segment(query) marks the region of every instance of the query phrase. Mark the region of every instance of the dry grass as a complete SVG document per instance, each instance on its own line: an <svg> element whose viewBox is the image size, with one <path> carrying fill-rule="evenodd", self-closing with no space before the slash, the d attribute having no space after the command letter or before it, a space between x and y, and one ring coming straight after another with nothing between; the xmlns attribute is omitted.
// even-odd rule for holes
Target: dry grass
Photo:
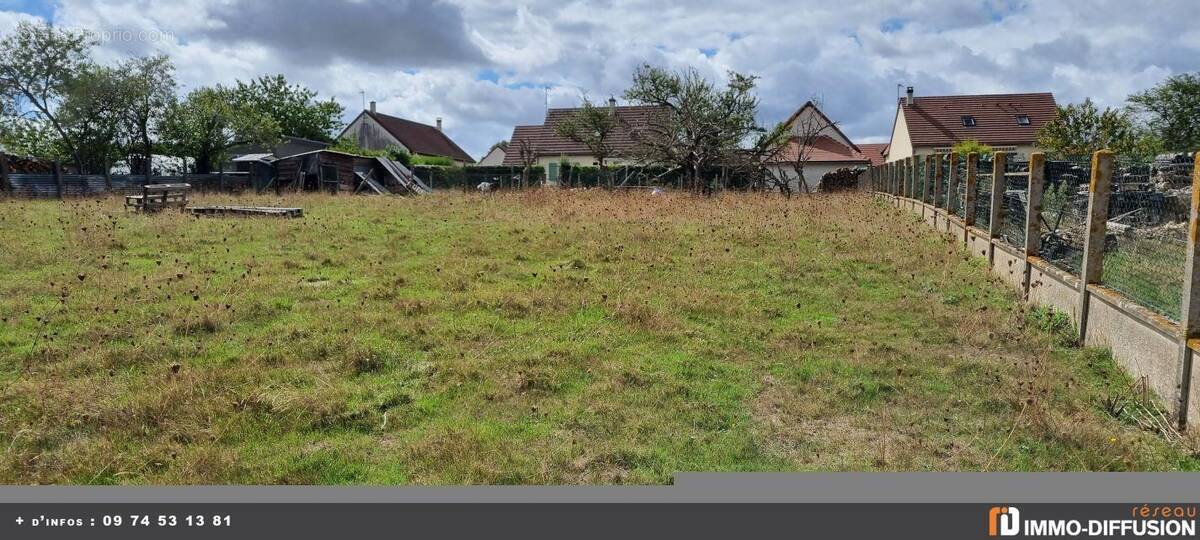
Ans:
<svg viewBox="0 0 1200 540"><path fill-rule="evenodd" d="M784 199L746 195L716 197L546 191L488 196L445 194L415 199L309 196L251 202L304 206L304 220L190 218L178 214L126 215L116 200L0 201L0 481L8 483L662 483L681 470L1165 470L1196 467L1188 452L1126 417L1106 413L1105 399L1132 384L1103 353L1064 348L1044 313L1028 314L1004 287L990 280L975 261L910 218L856 195Z"/></svg>

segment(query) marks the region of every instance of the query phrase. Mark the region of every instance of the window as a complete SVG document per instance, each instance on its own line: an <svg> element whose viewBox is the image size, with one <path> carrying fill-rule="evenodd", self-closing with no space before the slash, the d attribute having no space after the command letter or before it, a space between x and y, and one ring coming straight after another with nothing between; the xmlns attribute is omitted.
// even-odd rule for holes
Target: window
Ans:
<svg viewBox="0 0 1200 540"><path fill-rule="evenodd" d="M1015 115L1017 125L1022 126L1026 126L1030 125L1030 119L1028 115Z"/></svg>
<svg viewBox="0 0 1200 540"><path fill-rule="evenodd" d="M965 115L961 117L962 125L966 127L972 127L976 126L976 120L974 116Z"/></svg>

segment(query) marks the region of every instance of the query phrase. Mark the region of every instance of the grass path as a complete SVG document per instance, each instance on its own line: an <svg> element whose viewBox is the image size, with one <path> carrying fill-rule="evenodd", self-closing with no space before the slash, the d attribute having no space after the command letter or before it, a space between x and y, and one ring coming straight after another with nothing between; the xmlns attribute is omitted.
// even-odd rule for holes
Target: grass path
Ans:
<svg viewBox="0 0 1200 540"><path fill-rule="evenodd" d="M1064 348L1057 317L1027 311L968 257L912 219L858 196L783 199L741 195L708 198L547 192L485 197L448 194L414 199L308 196L286 203L306 207L304 220L194 219L177 214L125 215L115 199L76 201L0 201L0 444L0 483L198 483L389 484L666 483L676 471L846 470L1168 470L1197 468L1193 457L1105 411L1102 403L1126 397L1132 382L1101 352Z"/></svg>

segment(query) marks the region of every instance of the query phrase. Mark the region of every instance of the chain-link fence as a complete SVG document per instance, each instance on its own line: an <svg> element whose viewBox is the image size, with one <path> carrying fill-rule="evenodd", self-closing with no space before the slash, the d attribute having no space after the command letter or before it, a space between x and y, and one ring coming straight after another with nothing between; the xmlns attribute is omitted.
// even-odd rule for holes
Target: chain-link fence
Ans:
<svg viewBox="0 0 1200 540"><path fill-rule="evenodd" d="M1059 268L1078 275L1081 270L1087 218L1088 195L1087 188L1091 173L1089 160L1073 161L1046 161L1044 172L1044 186L1042 211L1039 220L1039 229L1041 236L1039 256Z"/></svg>
<svg viewBox="0 0 1200 540"><path fill-rule="evenodd" d="M947 208L948 193L947 189L949 174L949 156L942 156L942 158L936 162L939 166L938 171L934 176L938 183L935 192L937 196L933 204L939 208Z"/></svg>
<svg viewBox="0 0 1200 540"><path fill-rule="evenodd" d="M952 211L961 218L965 220L966 214L967 186L967 160L964 155L958 160L957 167L957 177L955 189L957 193L954 202L954 207Z"/></svg>
<svg viewBox="0 0 1200 540"><path fill-rule="evenodd" d="M975 226L980 229L988 230L990 226L990 217L993 169L991 156L979 156L977 168L975 219Z"/></svg>
<svg viewBox="0 0 1200 540"><path fill-rule="evenodd" d="M1186 251L1186 235L1190 202L1190 180L1176 186L1175 178L1181 176L1186 179L1191 174L1177 175L1179 167L1170 164L1163 170L1150 163L1118 162L1114 170L1104 254L1102 283L1134 300L1138 303L1174 320L1178 320L1181 304Z"/></svg>
<svg viewBox="0 0 1200 540"><path fill-rule="evenodd" d="M1002 202L1002 218L998 224L998 232L1000 237L1012 246L1024 248L1026 242L1025 233L1026 210L1028 202L1028 162L1010 159L1005 162L1004 183L1004 196Z"/></svg>

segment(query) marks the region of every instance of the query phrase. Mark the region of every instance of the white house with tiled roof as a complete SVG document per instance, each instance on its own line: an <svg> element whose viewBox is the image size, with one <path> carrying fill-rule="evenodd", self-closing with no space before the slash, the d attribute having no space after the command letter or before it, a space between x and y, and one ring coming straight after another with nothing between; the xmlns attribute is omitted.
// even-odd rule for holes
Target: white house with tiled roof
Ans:
<svg viewBox="0 0 1200 540"><path fill-rule="evenodd" d="M813 102L809 101L792 114L786 122L793 134L785 151L768 161L767 165L779 178L788 177L792 183L792 190L799 190L798 176L793 165L802 153L806 156L803 169L805 180L810 189L815 189L825 174L844 168L862 168L882 162L882 150L885 145L858 145L842 132Z"/></svg>
<svg viewBox="0 0 1200 540"><path fill-rule="evenodd" d="M578 108L553 108L548 110L542 124L515 126L502 165L517 167L522 166L520 151L523 143L527 142L536 156L536 164L545 168L548 182L553 183L557 181L559 165L564 162L579 166L597 166L599 162L585 144L558 135L555 130L556 125L581 109ZM617 128L608 141L613 150L612 155L606 157L606 166L618 167L632 160L631 152L636 143L633 133L646 125L651 115L660 110L658 106L617 106L615 100L610 99L608 106L610 113L618 118Z"/></svg>
<svg viewBox="0 0 1200 540"><path fill-rule="evenodd" d="M1055 117L1057 110L1053 93L1039 93L939 96L915 96L913 88L908 87L906 96L898 100L891 140L885 158L890 162L913 156L923 156L935 153L948 153L953 145L964 140L975 140L988 145L997 151L1011 152L1024 157L1036 150L1036 132Z"/></svg>

